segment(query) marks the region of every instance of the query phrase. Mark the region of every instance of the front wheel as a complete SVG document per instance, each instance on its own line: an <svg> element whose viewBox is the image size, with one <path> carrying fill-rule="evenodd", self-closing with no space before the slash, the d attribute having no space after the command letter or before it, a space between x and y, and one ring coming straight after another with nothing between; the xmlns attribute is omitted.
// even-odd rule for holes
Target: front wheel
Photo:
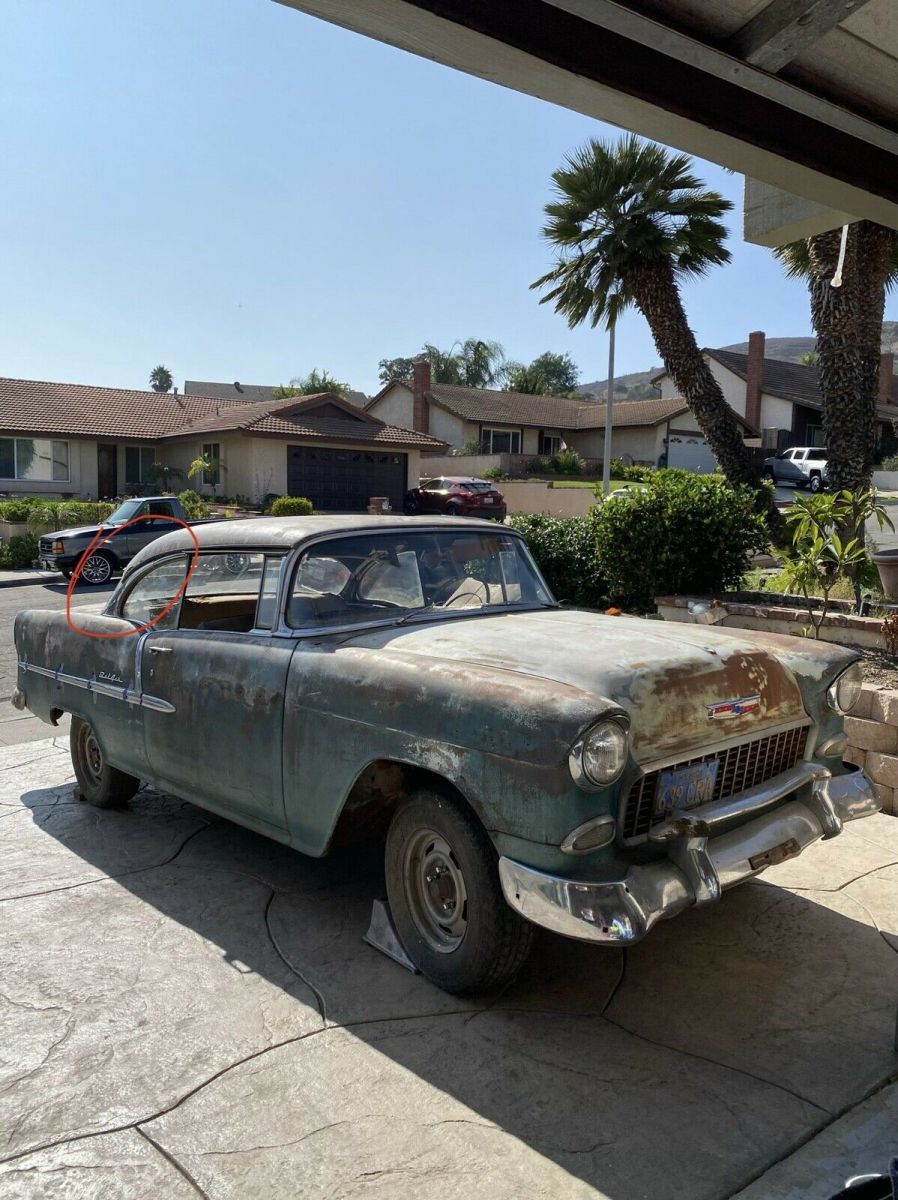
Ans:
<svg viewBox="0 0 898 1200"><path fill-rule="evenodd" d="M106 761L101 748L91 727L85 720L77 716L72 716L70 732L70 751L74 770L83 800L97 808L110 808L122 805L133 796L140 786L140 780L113 767Z"/></svg>
<svg viewBox="0 0 898 1200"><path fill-rule="evenodd" d="M461 801L435 791L421 790L412 795L395 814L387 835L385 865L387 894L397 931L408 956L427 979L451 994L469 994L495 988L513 980L525 961L531 945L533 928L508 906L501 891L496 853L485 831Z"/></svg>
<svg viewBox="0 0 898 1200"><path fill-rule="evenodd" d="M113 573L113 564L109 556L101 552L93 553L87 560L80 573L79 578L89 585L98 586L105 584L109 581Z"/></svg>
<svg viewBox="0 0 898 1200"><path fill-rule="evenodd" d="M763 478L764 478L775 484L776 480L775 473L773 469L768 467L763 470Z"/></svg>

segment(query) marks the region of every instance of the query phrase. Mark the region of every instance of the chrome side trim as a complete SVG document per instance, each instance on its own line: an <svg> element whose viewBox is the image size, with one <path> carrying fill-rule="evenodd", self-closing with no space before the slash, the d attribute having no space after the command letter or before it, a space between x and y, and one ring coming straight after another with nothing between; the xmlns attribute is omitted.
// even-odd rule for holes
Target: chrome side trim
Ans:
<svg viewBox="0 0 898 1200"><path fill-rule="evenodd" d="M176 707L164 700L130 688L126 685L118 686L96 680L94 676L87 678L63 673L60 667L54 670L19 660L18 667L25 673L32 673L50 678L60 685L65 684L132 705L167 714L176 712Z"/></svg>
<svg viewBox="0 0 898 1200"><path fill-rule="evenodd" d="M596 883L554 876L502 856L499 862L500 881L507 903L525 918L564 936L613 945L627 945L642 939L659 920L672 917L689 906L711 903L725 890L765 871L764 858L772 851L785 849L785 857L795 857L816 841L840 831L843 822L870 815L880 808L871 784L862 770L833 778L826 772L804 790L805 794L716 837L708 838L709 827L696 818L687 819L679 836L671 837L666 858L631 867L621 880Z"/></svg>

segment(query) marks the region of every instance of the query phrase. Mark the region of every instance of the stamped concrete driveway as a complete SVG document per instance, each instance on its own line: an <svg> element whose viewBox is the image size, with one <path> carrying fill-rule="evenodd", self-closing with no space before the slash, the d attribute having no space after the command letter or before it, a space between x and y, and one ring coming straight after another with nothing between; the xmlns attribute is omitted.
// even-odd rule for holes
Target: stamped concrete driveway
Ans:
<svg viewBox="0 0 898 1200"><path fill-rule="evenodd" d="M383 892L377 852L356 851L312 861L172 798L143 789L125 811L97 812L74 799L67 749L48 741L0 750L0 1021L0 1194L5 1198L208 1200L378 1198L724 1198L749 1186L752 1198L827 1196L844 1177L842 1164L816 1175L800 1167L797 1186L763 1173L868 1097L878 1104L895 1062L893 1047L898 971L898 819L875 816L705 910L688 912L624 955L543 936L522 978L502 994L470 1002L448 997L362 943L372 897ZM885 1107L874 1118L888 1127Z"/></svg>

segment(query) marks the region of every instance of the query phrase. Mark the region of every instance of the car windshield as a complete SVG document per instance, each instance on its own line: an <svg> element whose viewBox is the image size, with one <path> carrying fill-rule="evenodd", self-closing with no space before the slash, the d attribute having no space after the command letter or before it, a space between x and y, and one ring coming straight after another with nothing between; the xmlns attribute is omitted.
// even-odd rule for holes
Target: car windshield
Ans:
<svg viewBox="0 0 898 1200"><path fill-rule="evenodd" d="M288 624L295 628L339 627L392 618L404 621L426 614L461 616L488 609L555 606L553 599L521 539L505 532L464 529L448 531L375 533L328 540L308 550L297 565L287 610Z"/></svg>
<svg viewBox="0 0 898 1200"><path fill-rule="evenodd" d="M123 502L118 508L114 510L106 520L105 524L115 525L124 523L137 515L141 508L144 502L140 499L130 499Z"/></svg>

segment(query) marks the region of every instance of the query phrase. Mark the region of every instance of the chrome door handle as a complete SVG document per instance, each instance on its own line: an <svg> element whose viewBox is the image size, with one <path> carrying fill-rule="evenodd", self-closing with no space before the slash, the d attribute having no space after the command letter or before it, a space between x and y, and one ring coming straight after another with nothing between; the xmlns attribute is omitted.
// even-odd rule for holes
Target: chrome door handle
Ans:
<svg viewBox="0 0 898 1200"><path fill-rule="evenodd" d="M151 645L148 649L148 653L160 654L173 652L171 647Z"/></svg>

